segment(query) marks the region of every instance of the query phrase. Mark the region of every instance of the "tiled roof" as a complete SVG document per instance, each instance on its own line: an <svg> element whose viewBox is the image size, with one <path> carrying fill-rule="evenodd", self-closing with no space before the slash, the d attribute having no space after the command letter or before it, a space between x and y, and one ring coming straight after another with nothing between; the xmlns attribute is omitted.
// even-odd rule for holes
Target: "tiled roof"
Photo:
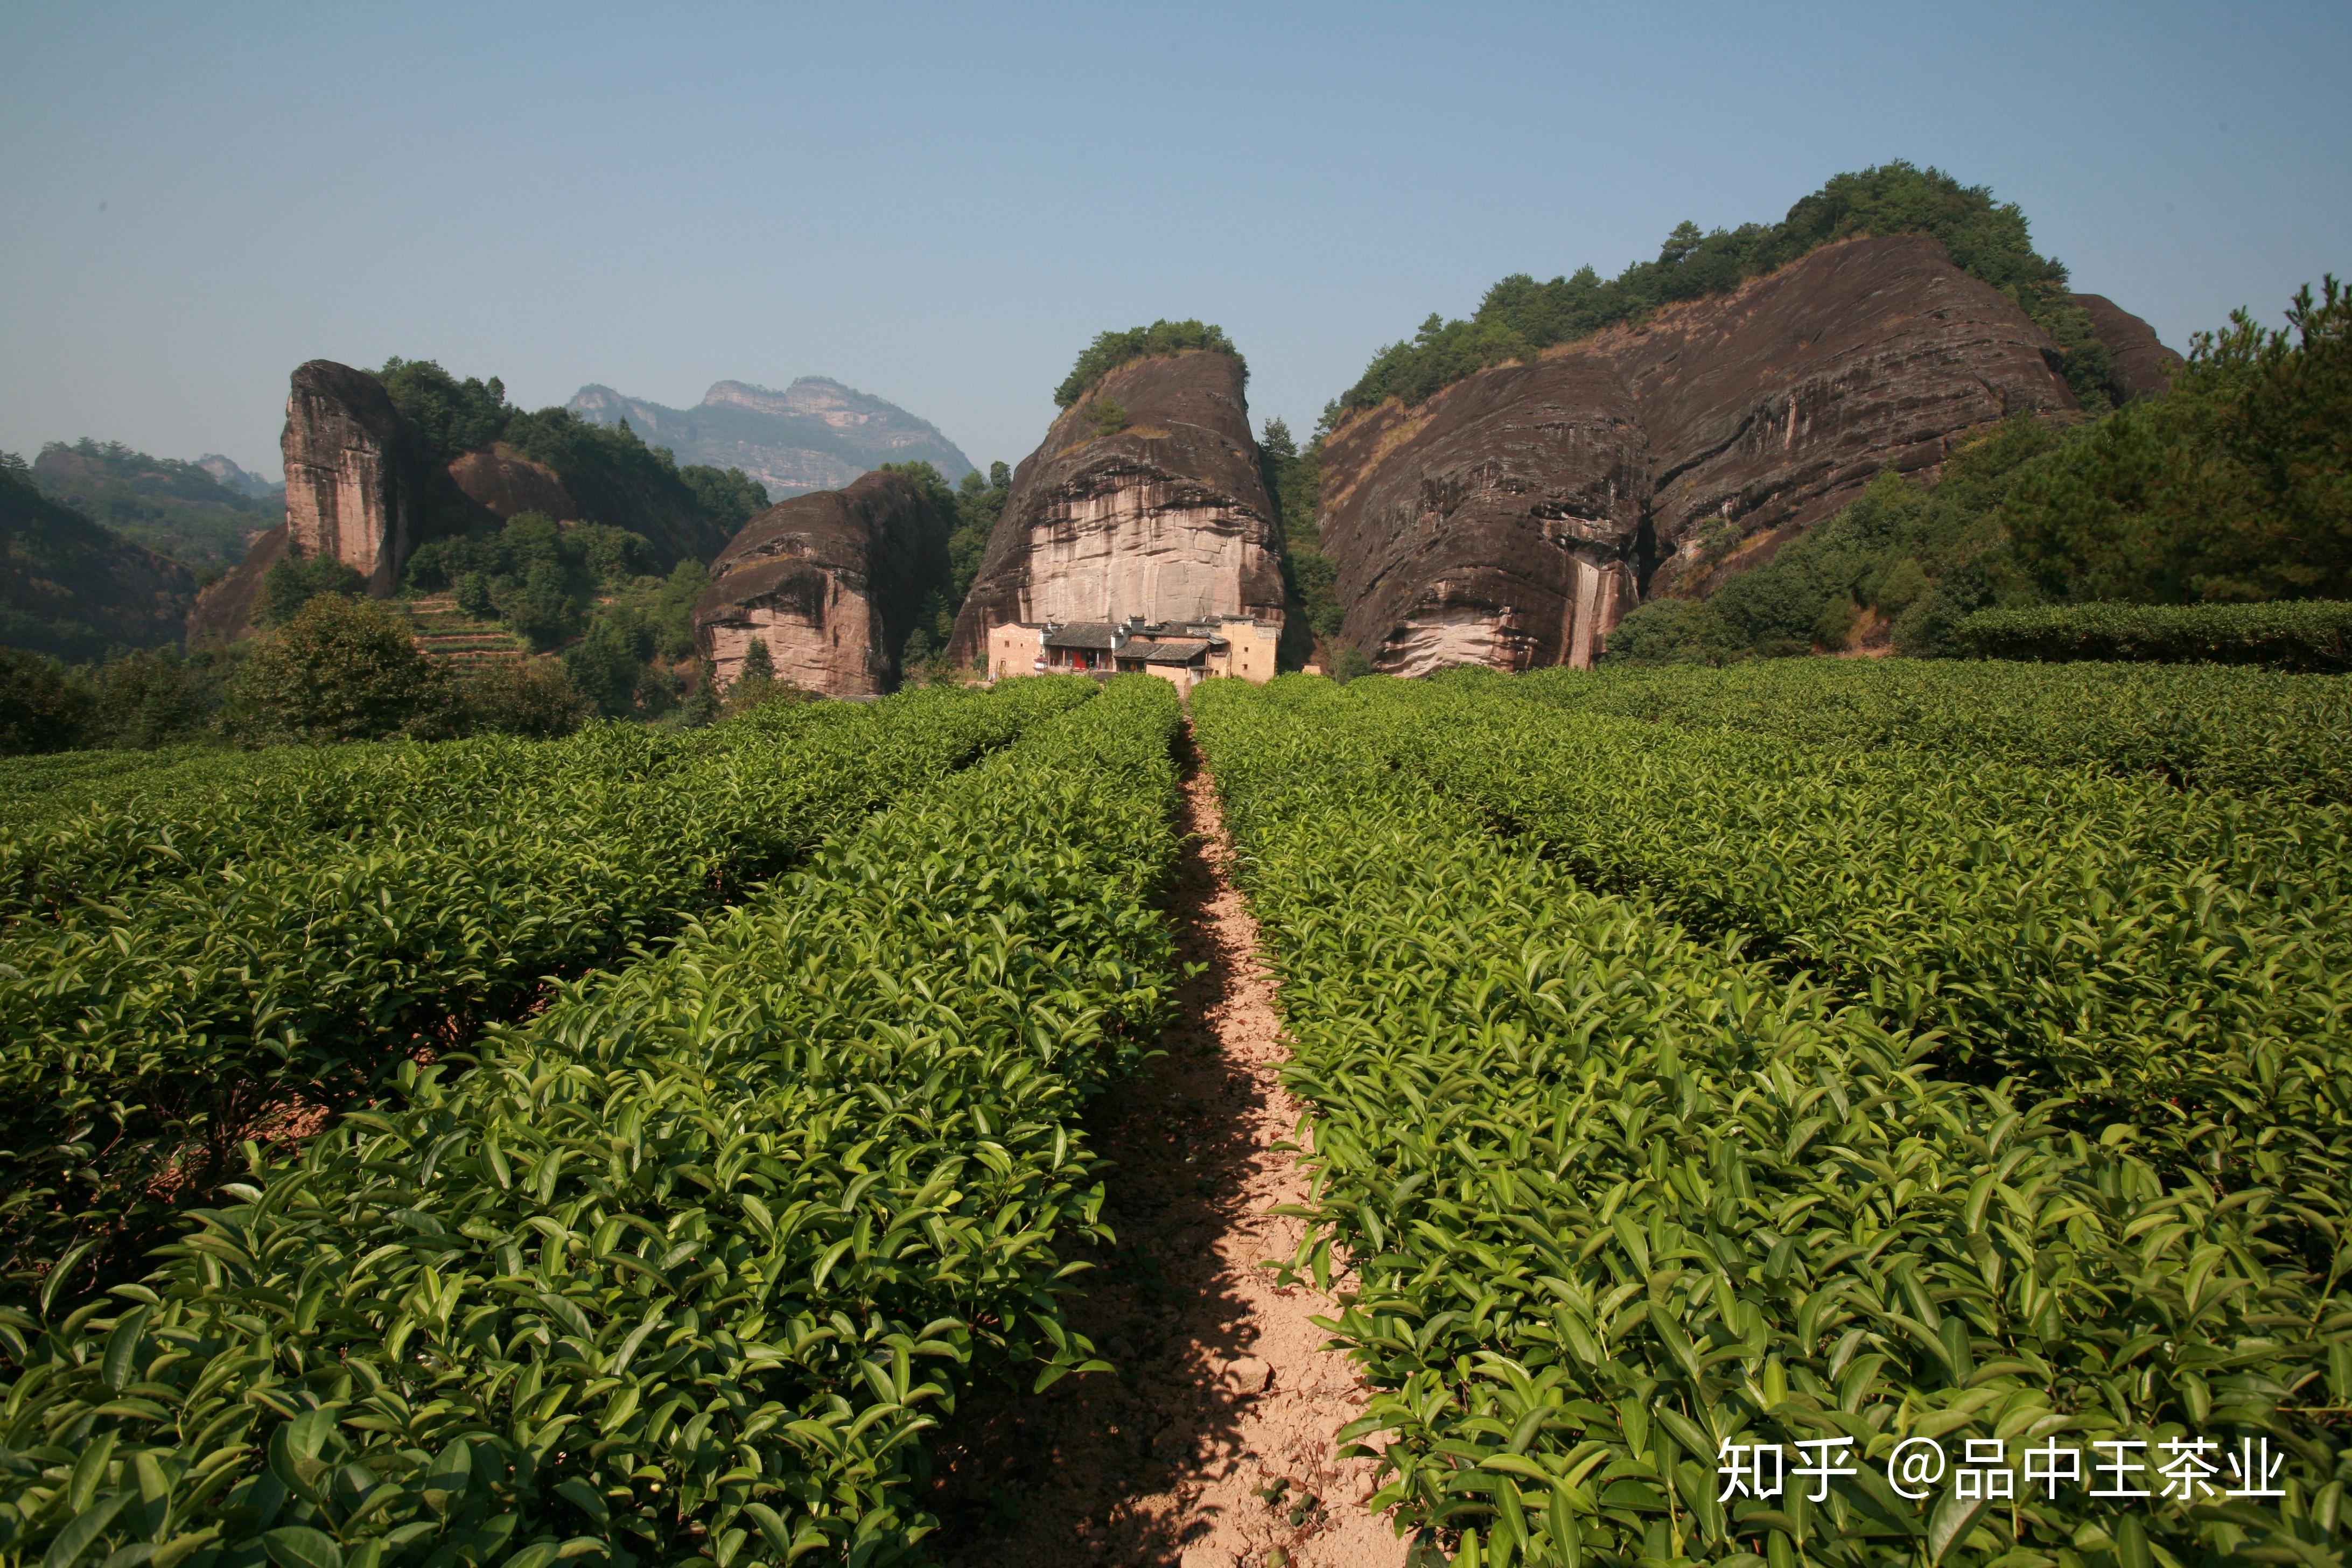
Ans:
<svg viewBox="0 0 2352 1568"><path fill-rule="evenodd" d="M1075 623L1049 629L1043 637L1044 646L1050 647L1109 650L1114 645L1114 627L1106 623Z"/></svg>
<svg viewBox="0 0 2352 1568"><path fill-rule="evenodd" d="M1149 664L1187 664L1205 654L1210 645L1206 639L1178 637L1134 638L1122 652L1129 657L1139 655Z"/></svg>

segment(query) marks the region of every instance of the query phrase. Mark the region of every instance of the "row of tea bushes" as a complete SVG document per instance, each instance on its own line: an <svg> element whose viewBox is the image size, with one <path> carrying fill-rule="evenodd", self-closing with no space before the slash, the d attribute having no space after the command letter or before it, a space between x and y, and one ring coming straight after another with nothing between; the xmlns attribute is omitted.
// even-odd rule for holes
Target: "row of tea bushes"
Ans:
<svg viewBox="0 0 2352 1568"><path fill-rule="evenodd" d="M562 765L523 769L525 783L436 811L449 778L471 776L471 758L441 768L377 753L391 776L375 778L382 816L412 819L360 837L296 836L289 847L258 846L205 875L152 879L133 895L16 926L0 949L0 1171L8 1177L0 1222L18 1277L44 1266L47 1284L89 1284L79 1250L101 1278L138 1256L152 1226L234 1167L239 1143L277 1114L340 1105L415 1051L461 1049L483 1024L537 1006L553 978L618 964L754 880L778 871L877 805L1010 741L1031 723L1086 695L1076 681L999 693L921 692L871 706L829 705L824 721L721 734L677 765L647 765L642 746L622 739L548 746ZM421 781L423 808L399 787Z"/></svg>
<svg viewBox="0 0 2352 1568"><path fill-rule="evenodd" d="M1739 940L1695 937L1648 900L1592 891L1539 845L1495 835L1484 816L1397 765L1396 729L1415 718L1371 683L1279 683L1265 691L1215 682L1193 695L1198 736L1219 783L1297 1049L1288 1081L1310 1106L1317 1226L1295 1268L1349 1268L1336 1331L1380 1391L1350 1436L1387 1433L1381 1505L1443 1540L1458 1563L2037 1566L2337 1562L2347 1546L2342 1408L2352 1396L2352 1312L2337 1293L2342 1268L2305 1264L2288 1194L2167 1175L2118 1140L2073 1133L2018 1085L1959 1085L1928 1066L1938 1046L1744 953ZM1884 1468L1901 1440L1995 1443L2013 1468L2028 1444L2141 1441L2154 1467L2167 1440L2264 1441L2284 1459L2276 1499L2111 1500L2023 1486L2011 1500L1896 1496ZM1820 1502L1793 1473L1780 1496L1723 1499L1726 1447L1843 1440L1845 1468Z"/></svg>
<svg viewBox="0 0 2352 1568"><path fill-rule="evenodd" d="M1750 661L1721 668L1621 666L1537 671L1510 681L1484 672L1463 672L1445 679L1496 681L1538 701L1583 711L1658 721L1687 728L1749 731L1804 742L1920 750L1946 758L1989 758L2155 776L2174 784L2352 804L2352 679L2217 666L2101 664L2043 665L1946 660L1791 658Z"/></svg>
<svg viewBox="0 0 2352 1568"><path fill-rule="evenodd" d="M1954 639L1977 658L2012 660L2081 660L2188 661L2269 666L2289 669L2339 672L2352 670L2352 602L2296 601L2280 603L2168 605L2091 603L1980 611L1963 619L1953 629Z"/></svg>
<svg viewBox="0 0 2352 1568"><path fill-rule="evenodd" d="M2313 1247L2332 1256L2352 1205L2352 811L2014 763L1802 747L1745 733L1690 731L1511 700L1491 689L1438 692L1374 682L1357 700L1387 713L1387 753L1494 822L1528 833L1591 885L1636 890L1696 927L1743 935L1785 972L1811 971L1897 1028L1937 1030L1938 1060L1985 1082L2018 1071L2048 1093L2077 1097L2067 1119L2093 1132L2117 1120L2137 1122L2153 1158L2201 1170L2229 1188L2272 1184L2315 1212Z"/></svg>
<svg viewBox="0 0 2352 1568"><path fill-rule="evenodd" d="M707 730L662 731L628 724L598 725L555 742L492 735L432 744L396 742L198 752L155 770L96 773L87 782L41 791L0 826L0 918L14 922L103 918L111 906L157 882L213 875L252 859L331 854L375 838L433 831L583 786L604 791L626 784L656 784L743 748L764 749L803 731L854 721L841 704L784 706ZM0 763L0 773L60 759L36 758Z"/></svg>
<svg viewBox="0 0 2352 1568"><path fill-rule="evenodd" d="M806 1558L879 1565L910 1557L927 1528L912 1502L922 1433L964 1380L997 1366L1045 1380L1093 1362L1059 1317L1060 1238L1097 1228L1100 1190L1076 1118L1087 1096L1152 1037L1171 994L1172 943L1151 902L1172 860L1174 692L1162 681L1125 679L967 773L902 800L734 914L629 970L577 984L528 1026L493 1031L468 1071L456 1059L404 1070L398 1090L201 1215L156 1274L58 1321L5 1315L14 1377L0 1405L0 1549L16 1560L188 1565L691 1563L733 1568Z"/></svg>

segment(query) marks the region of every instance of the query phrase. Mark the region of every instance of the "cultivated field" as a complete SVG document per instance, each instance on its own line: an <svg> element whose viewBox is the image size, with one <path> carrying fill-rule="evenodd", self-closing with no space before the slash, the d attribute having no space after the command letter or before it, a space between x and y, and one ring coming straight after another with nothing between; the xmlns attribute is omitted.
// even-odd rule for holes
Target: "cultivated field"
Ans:
<svg viewBox="0 0 2352 1568"><path fill-rule="evenodd" d="M1378 1458L1370 1496L1256 1492L1286 1525L1216 1533L1307 1568L1375 1510L1453 1563L2063 1565L2341 1563L2352 1409L2352 681L2250 669L1798 660L1707 669L1203 685L1189 719L1273 984L1307 1173L1269 1286L1310 1297L1363 1380L1335 1443ZM0 1558L57 1568L345 1568L995 1561L984 1525L936 1530L933 1460L1022 1430L1017 1401L959 1429L958 1401L1009 1381L1043 1402L1133 1372L1082 1334L1083 1251L1108 1256L1125 1169L1181 1170L1121 1156L1150 1118L1088 1107L1200 1047L1177 943L1181 711L1171 686L1139 676L771 709L700 731L598 727L568 740L67 757L6 764L0 826ZM1192 1542L1182 1474L1156 1479L1154 1562ZM1229 1480L1211 1510L1258 1506Z"/></svg>

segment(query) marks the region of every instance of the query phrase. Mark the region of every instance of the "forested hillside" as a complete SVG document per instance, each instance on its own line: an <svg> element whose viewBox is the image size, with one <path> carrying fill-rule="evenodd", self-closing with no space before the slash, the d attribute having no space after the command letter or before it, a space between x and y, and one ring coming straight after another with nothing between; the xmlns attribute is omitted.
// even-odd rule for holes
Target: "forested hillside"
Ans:
<svg viewBox="0 0 2352 1568"><path fill-rule="evenodd" d="M32 463L32 479L42 491L100 523L202 574L225 570L241 560L251 539L283 521L283 489L256 494L251 488L225 482L203 463L155 458L116 442L102 443L85 437L74 443L50 442Z"/></svg>
<svg viewBox="0 0 2352 1568"><path fill-rule="evenodd" d="M77 660L96 658L111 647L148 647L176 642L195 585L189 571L41 492L22 458L0 452L0 646Z"/></svg>

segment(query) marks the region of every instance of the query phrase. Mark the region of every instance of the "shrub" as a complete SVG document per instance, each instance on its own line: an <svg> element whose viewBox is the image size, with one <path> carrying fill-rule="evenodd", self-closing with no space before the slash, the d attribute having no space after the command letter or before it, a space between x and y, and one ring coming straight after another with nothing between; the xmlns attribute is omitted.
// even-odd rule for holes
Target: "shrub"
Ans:
<svg viewBox="0 0 2352 1568"><path fill-rule="evenodd" d="M251 616L256 625L264 627L285 625L316 596L330 594L357 595L366 592L365 576L339 560L327 557L304 558L290 555L273 564L265 574Z"/></svg>
<svg viewBox="0 0 2352 1568"><path fill-rule="evenodd" d="M2096 604L1979 612L1958 623L1953 634L1960 651L1978 658L2054 661L2084 659L2250 664L2307 671L2352 670L2352 601L2301 601L2276 604L2166 605Z"/></svg>
<svg viewBox="0 0 2352 1568"><path fill-rule="evenodd" d="M1172 354L1193 349L1213 350L1234 357L1246 380L1247 365L1222 328L1190 319L1172 322L1163 319L1144 327L1100 333L1079 356L1072 371L1054 394L1057 407L1068 408L1113 369L1137 359Z"/></svg>
<svg viewBox="0 0 2352 1568"><path fill-rule="evenodd" d="M68 750L79 742L90 706L89 694L70 679L67 668L44 655L0 647L0 754L17 755Z"/></svg>
<svg viewBox="0 0 2352 1568"><path fill-rule="evenodd" d="M1127 409L1114 399L1106 397L1097 401L1088 412L1087 417L1098 437L1114 435L1128 427L1129 418Z"/></svg>
<svg viewBox="0 0 2352 1568"><path fill-rule="evenodd" d="M231 737L245 744L367 740L426 730L447 718L452 705L451 680L445 668L415 649L404 621L375 602L331 594L315 597L247 658L231 685L225 726Z"/></svg>
<svg viewBox="0 0 2352 1568"><path fill-rule="evenodd" d="M543 658L517 662L499 662L464 679L457 690L463 726L473 731L493 731L532 739L553 739L571 733L594 715L596 706L578 689L562 660Z"/></svg>

